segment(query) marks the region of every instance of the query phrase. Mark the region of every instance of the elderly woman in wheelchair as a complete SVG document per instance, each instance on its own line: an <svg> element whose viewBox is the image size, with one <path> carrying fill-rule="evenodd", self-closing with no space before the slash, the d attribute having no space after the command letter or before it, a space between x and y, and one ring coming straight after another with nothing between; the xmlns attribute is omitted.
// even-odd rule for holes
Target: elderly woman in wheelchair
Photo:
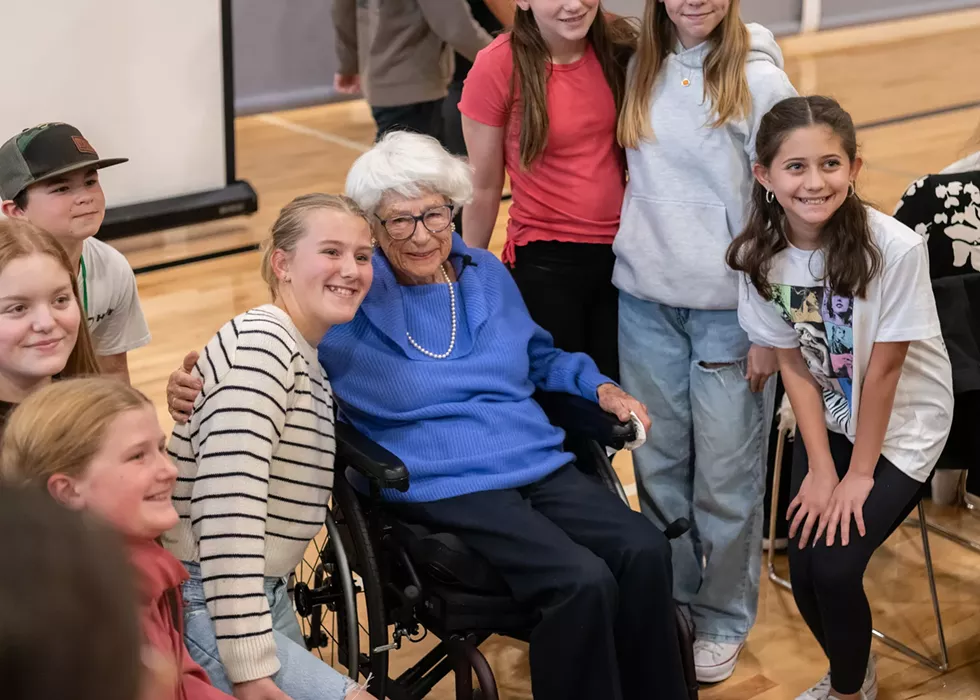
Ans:
<svg viewBox="0 0 980 700"><path fill-rule="evenodd" d="M347 194L373 218L377 247L372 286L352 322L332 327L317 348L344 419L360 434L347 449L363 458L362 439L375 442L406 466L411 481L400 490L377 474L373 482L351 469L352 481L361 493L374 489L389 514L412 527L453 534L499 574L516 603L535 612L529 634L532 689L537 700L688 698L671 589L670 545L664 533L631 509L609 488L577 467L570 442L541 406L556 393L600 408L619 419L649 425L645 407L599 372L590 357L555 349L551 337L532 321L508 270L491 252L468 248L453 229L453 214L472 197L470 169L429 137L394 131L357 160L347 176ZM180 370L172 375L167 397L176 419L184 418L198 387ZM343 464L344 445L338 444L338 464Z"/></svg>

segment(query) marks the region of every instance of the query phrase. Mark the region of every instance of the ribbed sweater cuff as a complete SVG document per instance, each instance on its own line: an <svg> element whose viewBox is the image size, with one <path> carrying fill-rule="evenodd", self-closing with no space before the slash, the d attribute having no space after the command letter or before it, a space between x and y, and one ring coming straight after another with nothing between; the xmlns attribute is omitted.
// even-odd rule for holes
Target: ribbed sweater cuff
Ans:
<svg viewBox="0 0 980 700"><path fill-rule="evenodd" d="M241 683L268 677L279 671L280 665L277 657L275 640L271 631L259 636L225 640L219 640L219 651L229 679L232 683Z"/></svg>
<svg viewBox="0 0 980 700"><path fill-rule="evenodd" d="M600 385L610 383L619 386L613 380L598 373L594 374L584 374L580 377L578 383L583 397L593 401L598 402L598 397L597 390Z"/></svg>

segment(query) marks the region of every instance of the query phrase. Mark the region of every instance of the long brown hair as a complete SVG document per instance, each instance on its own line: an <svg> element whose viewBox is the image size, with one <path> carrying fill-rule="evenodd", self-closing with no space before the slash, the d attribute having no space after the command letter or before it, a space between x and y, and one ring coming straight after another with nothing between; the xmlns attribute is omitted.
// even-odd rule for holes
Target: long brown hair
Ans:
<svg viewBox="0 0 980 700"><path fill-rule="evenodd" d="M511 100L520 95L522 116L520 126L520 160L522 168L527 169L546 149L549 126L549 117L547 109L547 82L551 68L550 61L551 55L531 11L517 7L513 27L510 32L514 68L511 85ZM613 95L618 116L622 107L625 93L626 67L636 46L636 28L627 18L606 16L600 2L595 19L589 29L587 39L592 46Z"/></svg>
<svg viewBox="0 0 980 700"><path fill-rule="evenodd" d="M50 477L58 473L75 478L82 476L102 446L106 433L114 419L123 412L153 405L143 393L123 382L112 378L87 377L54 382L32 393L12 413L6 425L0 445L0 485L7 487L34 487L45 491Z"/></svg>
<svg viewBox="0 0 980 700"><path fill-rule="evenodd" d="M658 0L647 0L640 30L635 64L628 81L624 105L619 121L617 133L620 144L628 148L638 148L641 141L653 136L650 107L654 85L677 40L675 27L667 12L665 4ZM703 70L706 99L710 100L716 118L708 125L715 128L750 115L752 99L744 66L750 50L750 35L739 14L739 0L731 0L727 15L713 32L709 40L712 46L704 61Z"/></svg>
<svg viewBox="0 0 980 700"><path fill-rule="evenodd" d="M63 247L51 236L25 220L15 219L0 219L0 273L14 260L37 253L52 257L63 267L70 277L72 289L80 314L80 322L74 347L68 358L64 369L61 373L61 377L96 375L100 372L88 327L84 308L79 291L75 269Z"/></svg>
<svg viewBox="0 0 980 700"><path fill-rule="evenodd" d="M867 205L854 189L822 228L821 244L825 257L824 279L836 295L863 297L871 280L878 274L882 265L881 253L874 241L867 213ZM790 134L797 129L818 125L829 127L839 137L843 149L852 164L857 157L857 135L851 116L833 98L818 96L787 98L776 104L761 120L756 142L758 164L769 170L780 148ZM744 230L731 244L726 255L727 264L734 270L745 273L753 285L765 299L772 297L768 276L775 255L788 247L786 213L776 200L767 202L767 189L757 181L753 185L750 214Z"/></svg>

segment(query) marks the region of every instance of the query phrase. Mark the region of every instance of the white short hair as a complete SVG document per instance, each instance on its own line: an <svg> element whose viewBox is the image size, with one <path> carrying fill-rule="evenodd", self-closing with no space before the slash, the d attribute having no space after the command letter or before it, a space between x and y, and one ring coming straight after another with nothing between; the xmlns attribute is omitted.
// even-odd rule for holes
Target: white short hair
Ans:
<svg viewBox="0 0 980 700"><path fill-rule="evenodd" d="M374 146L355 161L348 173L346 183L346 194L369 214L375 213L386 194L396 194L406 198L417 198L429 192L445 196L457 209L471 201L473 189L471 168L464 160L448 153L434 137L405 131L391 131L384 136Z"/></svg>

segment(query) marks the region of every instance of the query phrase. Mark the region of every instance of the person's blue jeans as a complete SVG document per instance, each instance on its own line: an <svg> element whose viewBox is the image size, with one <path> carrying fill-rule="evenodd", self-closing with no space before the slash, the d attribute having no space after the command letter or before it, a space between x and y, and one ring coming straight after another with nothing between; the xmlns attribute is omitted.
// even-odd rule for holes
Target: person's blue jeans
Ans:
<svg viewBox="0 0 980 700"><path fill-rule="evenodd" d="M622 388L647 405L652 423L645 445L632 453L642 512L663 526L682 516L691 522L691 532L673 541L674 598L690 607L698 639L735 643L744 641L755 620L759 587L766 450L775 384L771 379L763 393L753 393L744 377L750 341L739 325L736 311L711 311L674 308L620 293L619 336Z"/></svg>
<svg viewBox="0 0 980 700"><path fill-rule="evenodd" d="M273 629L280 669L272 678L278 687L293 700L343 700L356 685L352 680L344 676L307 650L283 579L266 577L265 588L273 620ZM205 670L214 686L231 695L233 688L219 655L213 622L207 609L200 567L197 563L183 562L192 577L181 587L184 606L185 642L192 658Z"/></svg>

